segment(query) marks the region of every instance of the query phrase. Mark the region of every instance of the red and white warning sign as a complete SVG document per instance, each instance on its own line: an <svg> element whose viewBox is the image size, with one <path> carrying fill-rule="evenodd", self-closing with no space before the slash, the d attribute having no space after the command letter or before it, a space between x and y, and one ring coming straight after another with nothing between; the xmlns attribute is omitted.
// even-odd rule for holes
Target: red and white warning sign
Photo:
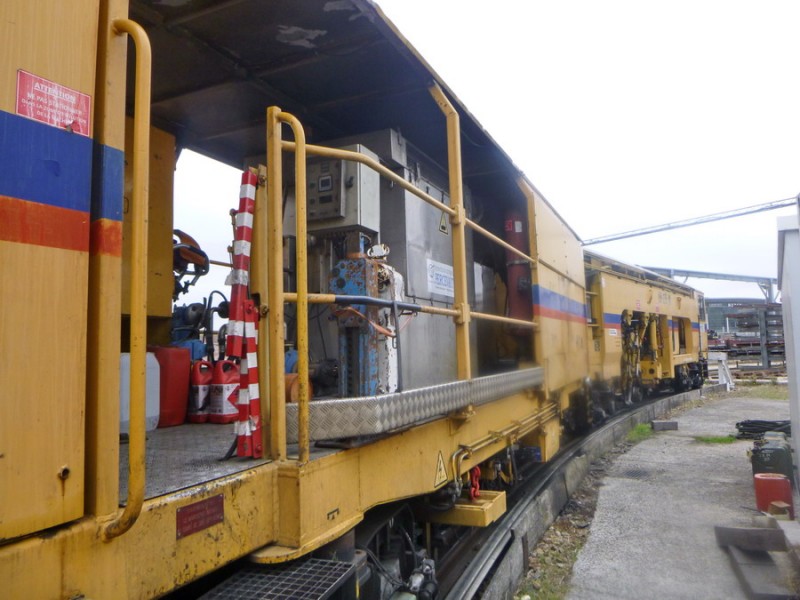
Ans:
<svg viewBox="0 0 800 600"><path fill-rule="evenodd" d="M91 136L91 96L66 87L22 70L18 70L17 85L16 110L17 114L47 124L72 131L79 134L87 136Z"/></svg>

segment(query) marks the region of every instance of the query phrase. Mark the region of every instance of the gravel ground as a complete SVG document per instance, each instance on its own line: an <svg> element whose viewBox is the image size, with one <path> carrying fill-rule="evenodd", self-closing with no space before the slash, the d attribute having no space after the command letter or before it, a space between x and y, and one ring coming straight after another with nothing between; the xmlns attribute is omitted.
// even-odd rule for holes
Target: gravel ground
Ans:
<svg viewBox="0 0 800 600"><path fill-rule="evenodd" d="M568 589L573 565L589 534L600 488L608 469L619 455L631 448L634 444L624 443L618 445L610 452L592 464L586 477L580 487L570 499L562 511L530 554L528 562L529 571L521 583L516 598L532 597L553 600L564 598Z"/></svg>
<svg viewBox="0 0 800 600"><path fill-rule="evenodd" d="M619 459L634 447L633 443L626 442L619 445L592 465L588 475L580 488L573 496L529 556L529 571L520 585L515 598L521 600L527 597L551 600L586 597L582 592L570 589L574 566L591 532L596 506L603 487L606 483L618 483L615 479L605 480L611 472L612 476L630 460L626 459L617 465ZM779 416L784 410L788 416L787 390L785 386L743 386L733 392L705 398L684 406L672 413L669 418L677 418L688 411L705 406L714 414L714 403L730 401L744 412L746 408L754 411L755 415L745 415L741 418L789 418ZM710 427L714 417L706 418L702 415L709 410L696 413L691 420L682 424L682 434L722 433L717 431L704 431ZM711 444L707 451L710 456L724 453L722 445ZM745 482L735 482L738 487L751 486L750 481ZM751 405L753 399L765 400L764 404ZM629 590L638 598L643 597L635 590ZM759 417L762 410L770 413ZM737 446L742 447L745 442L738 442ZM723 434L735 432L733 428ZM732 586L729 579L727 585Z"/></svg>

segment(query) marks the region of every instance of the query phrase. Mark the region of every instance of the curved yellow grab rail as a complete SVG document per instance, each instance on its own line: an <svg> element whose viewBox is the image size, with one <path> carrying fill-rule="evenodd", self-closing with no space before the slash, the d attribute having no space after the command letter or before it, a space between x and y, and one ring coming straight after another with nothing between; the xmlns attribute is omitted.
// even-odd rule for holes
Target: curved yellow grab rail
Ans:
<svg viewBox="0 0 800 600"><path fill-rule="evenodd" d="M283 287L282 205L279 200L282 196L282 153L281 124L286 123L291 127L294 136L295 170L296 240L305 240L307 232L306 215L306 147L304 130L296 117L273 106L267 109L267 149L269 214L268 241L269 276L268 291L270 309L268 315L270 356L281 356L284 350L283 315L284 292ZM296 251L298 383L298 432L299 460L300 464L308 462L310 453L309 426L309 388L308 329L307 250L306 243L298 243ZM270 449L272 459L283 459L286 455L286 444L283 372L273 367L270 371Z"/></svg>
<svg viewBox="0 0 800 600"><path fill-rule="evenodd" d="M463 189L460 136L460 121L458 113L439 86L434 82L429 88L429 92L445 116L447 128L449 185L450 202L455 214L451 214L454 288L454 308L461 313L456 322L456 346L458 377L463 380L472 378L469 329L470 311L468 300L467 279L466 234L465 230L467 218L463 200Z"/></svg>
<svg viewBox="0 0 800 600"><path fill-rule="evenodd" d="M146 378L147 280L147 219L149 188L149 151L151 76L151 47L146 33L140 25L128 19L113 20L113 32L118 35L128 34L134 42L136 54L133 154L133 178L131 255L130 348L130 419L128 475L128 494L125 508L119 515L105 525L102 534L104 540L110 540L128 531L137 520L143 506L145 490L145 400Z"/></svg>

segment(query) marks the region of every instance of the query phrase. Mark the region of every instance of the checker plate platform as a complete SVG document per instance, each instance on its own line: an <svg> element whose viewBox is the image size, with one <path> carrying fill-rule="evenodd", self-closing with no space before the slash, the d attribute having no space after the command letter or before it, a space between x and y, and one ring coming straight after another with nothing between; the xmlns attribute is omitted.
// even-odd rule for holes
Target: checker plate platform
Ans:
<svg viewBox="0 0 800 600"><path fill-rule="evenodd" d="M377 396L311 401L309 405L309 433L312 441L328 440L380 434L437 418L470 405L479 406L523 391L541 386L543 382L543 370L540 366L506 373L453 382ZM298 404L286 404L286 420L287 442L296 443L298 439Z"/></svg>
<svg viewBox="0 0 800 600"><path fill-rule="evenodd" d="M203 600L233 599L240 600L325 600L341 587L355 567L350 563L311 558L305 561L278 565L257 565L247 566L227 580L202 596Z"/></svg>

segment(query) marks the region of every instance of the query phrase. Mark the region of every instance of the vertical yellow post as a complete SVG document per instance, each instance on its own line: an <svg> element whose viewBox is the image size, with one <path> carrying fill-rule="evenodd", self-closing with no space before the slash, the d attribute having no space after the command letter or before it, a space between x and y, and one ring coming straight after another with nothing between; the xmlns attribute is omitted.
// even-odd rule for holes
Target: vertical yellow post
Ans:
<svg viewBox="0 0 800 600"><path fill-rule="evenodd" d="M299 463L306 463L309 459L309 372L308 311L307 249L306 160L305 135L301 123L293 116L287 113L281 113L280 118L292 126L295 142L295 200L296 222L296 276L297 294L296 311L298 366L298 429Z"/></svg>
<svg viewBox="0 0 800 600"><path fill-rule="evenodd" d="M272 106L267 109L267 156L268 242L267 246L268 260L268 318L269 354L272 359L269 372L270 434L270 457L274 460L284 460L286 455L285 381L280 359L283 355L284 349L283 264L282 217L282 160L280 108Z"/></svg>
<svg viewBox="0 0 800 600"><path fill-rule="evenodd" d="M112 251L92 251L90 257L89 308L87 350L86 466L87 471L86 508L89 514L101 515L114 513L119 505L119 436L116 425L119 421L119 375L121 280L121 240ZM128 38L118 35L112 24L115 19L124 18L128 12L128 0L110 0L100 4L95 112L95 138L99 152L119 154L119 164L123 163L124 148L125 80ZM99 246L113 235L121 231L122 223L96 214L93 209L92 242ZM103 193L111 197L114 191L121 195L123 182L117 179L113 190L103 187ZM114 197L121 204L121 196Z"/></svg>
<svg viewBox="0 0 800 600"><path fill-rule="evenodd" d="M446 117L448 144L448 161L450 202L455 214L451 217L453 266L454 274L454 308L460 313L455 319L456 335L457 370L459 379L471 379L471 360L469 330L470 312L467 290L466 231L466 216L463 201L460 134L460 122L458 113L438 85L434 83L428 90Z"/></svg>

